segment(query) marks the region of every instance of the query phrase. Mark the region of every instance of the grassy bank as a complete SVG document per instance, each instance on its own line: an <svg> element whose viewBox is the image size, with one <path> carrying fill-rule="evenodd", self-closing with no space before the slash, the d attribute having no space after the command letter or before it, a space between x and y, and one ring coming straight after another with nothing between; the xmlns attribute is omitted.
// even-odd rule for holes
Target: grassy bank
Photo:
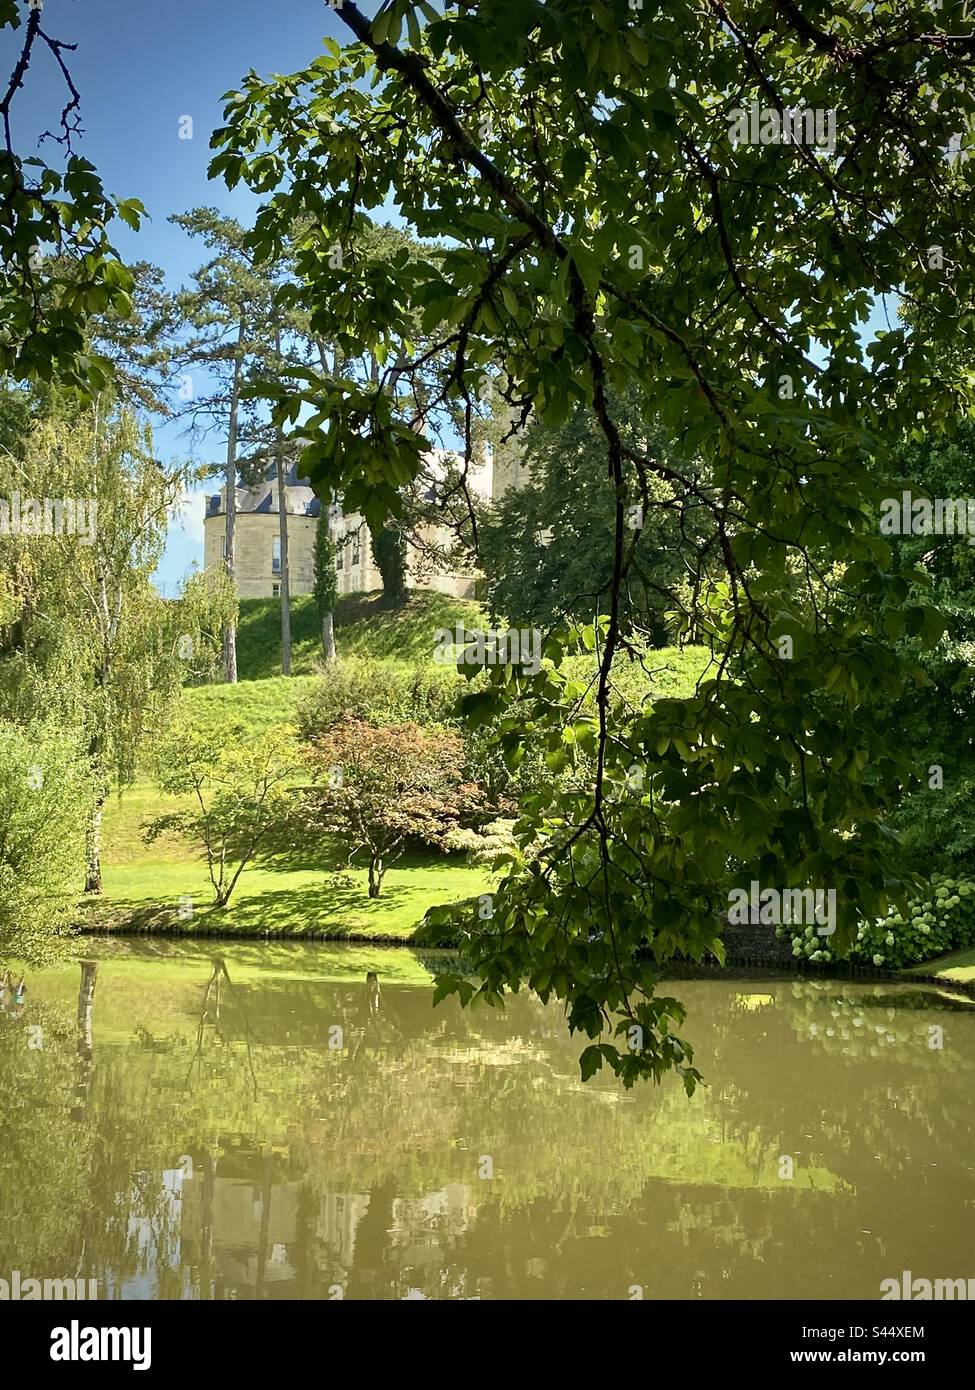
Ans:
<svg viewBox="0 0 975 1390"><path fill-rule="evenodd" d="M293 657L291 678L280 676L280 601L276 599L241 600L238 636L238 683L189 687L184 693L187 709L194 721L204 725L235 719L255 729L294 722L296 707L308 698L321 676L321 651L317 612L311 596L300 596L292 600ZM437 593L412 592L404 604L391 608L380 593L352 594L339 600L336 610L336 641L340 656L416 664L432 661L436 629L451 628L458 621L473 625L486 621L477 605Z"/></svg>
<svg viewBox="0 0 975 1390"><path fill-rule="evenodd" d="M269 852L255 858L243 873L227 908L215 909L203 854L176 836L162 837L147 847L140 836L143 823L179 807L178 799L160 794L147 778L106 805L103 828L103 895L79 907L79 924L87 929L252 937L408 941L430 907L473 897L490 889L491 874L461 858L418 852L405 856L388 870L379 899L368 899L366 866L348 870L335 843L326 840L314 851ZM318 618L312 598L302 596L293 601L294 676L280 676L280 600L243 600L238 633L238 683L188 688L184 693L186 711L194 723L205 726L235 720L254 731L295 725L298 710L329 677L320 670ZM381 593L346 595L336 608L336 637L340 658L369 658L378 672L394 664L399 671L432 663L437 629L484 626L487 620L478 605L438 593L413 591L402 605L389 606ZM655 652L646 669L621 661L618 678L638 698L689 693L707 660L703 650ZM351 873L351 883L334 884L332 874L338 868Z"/></svg>
<svg viewBox="0 0 975 1390"><path fill-rule="evenodd" d="M928 978L933 977L943 981L971 987L975 985L975 946L947 955L902 972L905 976L922 976Z"/></svg>
<svg viewBox="0 0 975 1390"><path fill-rule="evenodd" d="M234 685L223 684L186 688L183 697L187 713L194 723L203 726L219 724L229 720L238 720L247 727L257 730L295 723L296 708L307 699L320 680L321 676L307 675L241 681Z"/></svg>
<svg viewBox="0 0 975 1390"><path fill-rule="evenodd" d="M452 628L457 621L480 627L487 622L479 605L436 592L411 591L403 604L391 607L380 592L350 594L339 598L334 615L336 645L340 655L369 657L373 659L421 662L433 659L434 634L438 628ZM281 622L279 598L241 600L237 644L239 680L245 683L281 675ZM292 642L292 670L295 676L310 675L317 670L322 655L319 619L313 596L303 595L291 600Z"/></svg>
<svg viewBox="0 0 975 1390"><path fill-rule="evenodd" d="M147 847L141 842L141 822L179 807L178 799L164 796L149 784L137 784L120 799L114 798L106 805L104 824L103 894L97 901L82 903L78 923L84 930L140 930L250 936L266 934L276 939L316 938L407 941L429 907L486 892L490 875L459 860L424 854L407 855L388 870L380 899L368 899L366 868L352 870L353 886L334 887L329 880L334 869L345 866L334 847L326 841L321 854L271 854L258 857L244 870L228 907L216 910L203 857L178 837L166 836Z"/></svg>
<svg viewBox="0 0 975 1390"><path fill-rule="evenodd" d="M330 880L335 869L346 867L335 846L326 841L318 853L270 853L255 858L243 873L227 909L215 909L203 855L177 837L164 837L147 847L141 840L141 824L180 805L176 798L163 796L146 780L106 804L103 828L103 894L98 901L81 903L79 924L91 930L138 930L286 938L319 937L407 941L429 907L484 892L490 879L484 870L468 867L464 860L423 853L408 855L389 868L379 900L368 899L366 867L351 869L352 885L335 886ZM238 684L195 687L184 691L187 711L194 722L204 726L234 719L255 730L294 724L297 709L319 681L320 634L313 598L301 595L292 602L293 676L284 679L280 673L280 600L242 600L238 636ZM477 605L437 593L411 592L404 603L392 608L379 593L349 595L339 600L335 613L337 646L341 657L366 656L381 662L422 663L433 659L435 630L462 622L472 625L485 621Z"/></svg>
<svg viewBox="0 0 975 1390"><path fill-rule="evenodd" d="M260 856L244 871L228 908L217 910L210 906L212 894L203 857L177 837L165 836L147 848L141 837L141 823L180 806L177 798L164 796L149 783L139 783L105 805L102 897L82 904L77 922L86 930L167 932L247 938L259 936L279 940L321 939L408 942L430 906L473 897L490 889L491 874L485 869L469 867L462 859L419 853L407 855L388 871L379 900L368 899L366 868L352 870L353 886L335 887L329 880L334 869L345 866L336 847L326 841L320 854L277 853ZM902 979L922 978L975 989L975 948L968 948L899 972ZM187 897L192 903L192 917L181 916ZM254 682L258 685L276 685L288 682Z"/></svg>

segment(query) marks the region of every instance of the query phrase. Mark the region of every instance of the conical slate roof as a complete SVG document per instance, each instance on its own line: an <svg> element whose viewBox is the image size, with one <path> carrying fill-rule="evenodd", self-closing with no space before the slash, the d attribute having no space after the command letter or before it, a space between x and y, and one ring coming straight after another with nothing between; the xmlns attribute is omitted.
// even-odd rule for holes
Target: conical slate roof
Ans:
<svg viewBox="0 0 975 1390"><path fill-rule="evenodd" d="M263 482L252 488L237 488L237 512L242 513L265 514L277 514L278 508L275 469L272 464L267 471ZM285 475L286 507L289 515L317 517L321 509L320 499L315 495L307 479L298 479L296 465L292 464ZM223 492L207 497L206 516L219 515L223 510Z"/></svg>

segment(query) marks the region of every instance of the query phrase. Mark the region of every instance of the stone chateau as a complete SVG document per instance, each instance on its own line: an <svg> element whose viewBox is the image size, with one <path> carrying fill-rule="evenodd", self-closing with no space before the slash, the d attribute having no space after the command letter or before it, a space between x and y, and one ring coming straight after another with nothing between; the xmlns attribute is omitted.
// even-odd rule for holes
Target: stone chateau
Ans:
<svg viewBox="0 0 975 1390"><path fill-rule="evenodd" d="M277 483L273 467L256 488L237 488L235 534L236 586L240 598L276 597L280 595L281 567ZM285 479L285 502L289 518L288 527L290 590L292 595L310 594L314 586L314 540L322 503L293 467ZM339 594L379 590L383 581L373 561L370 534L364 519L357 513L346 515L339 504L332 504L330 526L337 550L336 567ZM507 453L502 462L488 447L469 471L468 484L473 494L493 500L510 485L519 485L522 467L516 455ZM407 585L413 588L435 590L463 598L474 597L475 576L458 573L424 573L415 547L410 543L407 553ZM204 568L217 567L224 561L226 519L225 490L207 497L204 524ZM424 539L434 544L448 541L447 529L430 526ZM448 457L442 450L427 459L435 465Z"/></svg>

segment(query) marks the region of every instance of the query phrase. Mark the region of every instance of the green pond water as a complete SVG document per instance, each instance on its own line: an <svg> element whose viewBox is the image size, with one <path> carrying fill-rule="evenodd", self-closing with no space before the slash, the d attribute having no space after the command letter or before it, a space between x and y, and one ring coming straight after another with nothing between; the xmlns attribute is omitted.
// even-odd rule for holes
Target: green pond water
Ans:
<svg viewBox="0 0 975 1390"><path fill-rule="evenodd" d="M885 1277L975 1277L975 1157L972 1098L975 1075L975 1005L924 987L802 979L706 977L665 983L689 1007L686 1029L708 1084L689 1100L675 1079L625 1092L611 1077L580 1083L577 1058L584 1042L568 1038L561 1010L519 994L503 1013L431 1005L431 979L446 960L394 948L111 942L84 945L96 968L76 962L28 975L22 1004L6 995L0 1019L0 1277L97 1279L100 1298L586 1298L878 1298Z"/></svg>

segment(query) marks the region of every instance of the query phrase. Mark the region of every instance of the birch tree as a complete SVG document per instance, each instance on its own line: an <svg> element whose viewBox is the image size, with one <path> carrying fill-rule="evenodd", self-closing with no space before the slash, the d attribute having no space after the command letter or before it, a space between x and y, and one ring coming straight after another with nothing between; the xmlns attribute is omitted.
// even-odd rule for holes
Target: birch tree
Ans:
<svg viewBox="0 0 975 1390"><path fill-rule="evenodd" d="M164 603L151 582L164 550L170 513L189 480L183 468L165 468L154 455L150 428L125 410L101 414L64 403L30 428L21 460L10 454L0 460L0 492L19 495L21 511L17 533L0 537L0 556L7 581L7 607L0 645L0 679L4 712L18 723L45 716L61 726L66 744L77 742L88 762L94 789L87 831L85 888L90 894L101 891L101 810L111 787L121 788L134 778L141 750L161 727L186 675L206 668L207 628L226 596L220 586L187 585L186 600Z"/></svg>

